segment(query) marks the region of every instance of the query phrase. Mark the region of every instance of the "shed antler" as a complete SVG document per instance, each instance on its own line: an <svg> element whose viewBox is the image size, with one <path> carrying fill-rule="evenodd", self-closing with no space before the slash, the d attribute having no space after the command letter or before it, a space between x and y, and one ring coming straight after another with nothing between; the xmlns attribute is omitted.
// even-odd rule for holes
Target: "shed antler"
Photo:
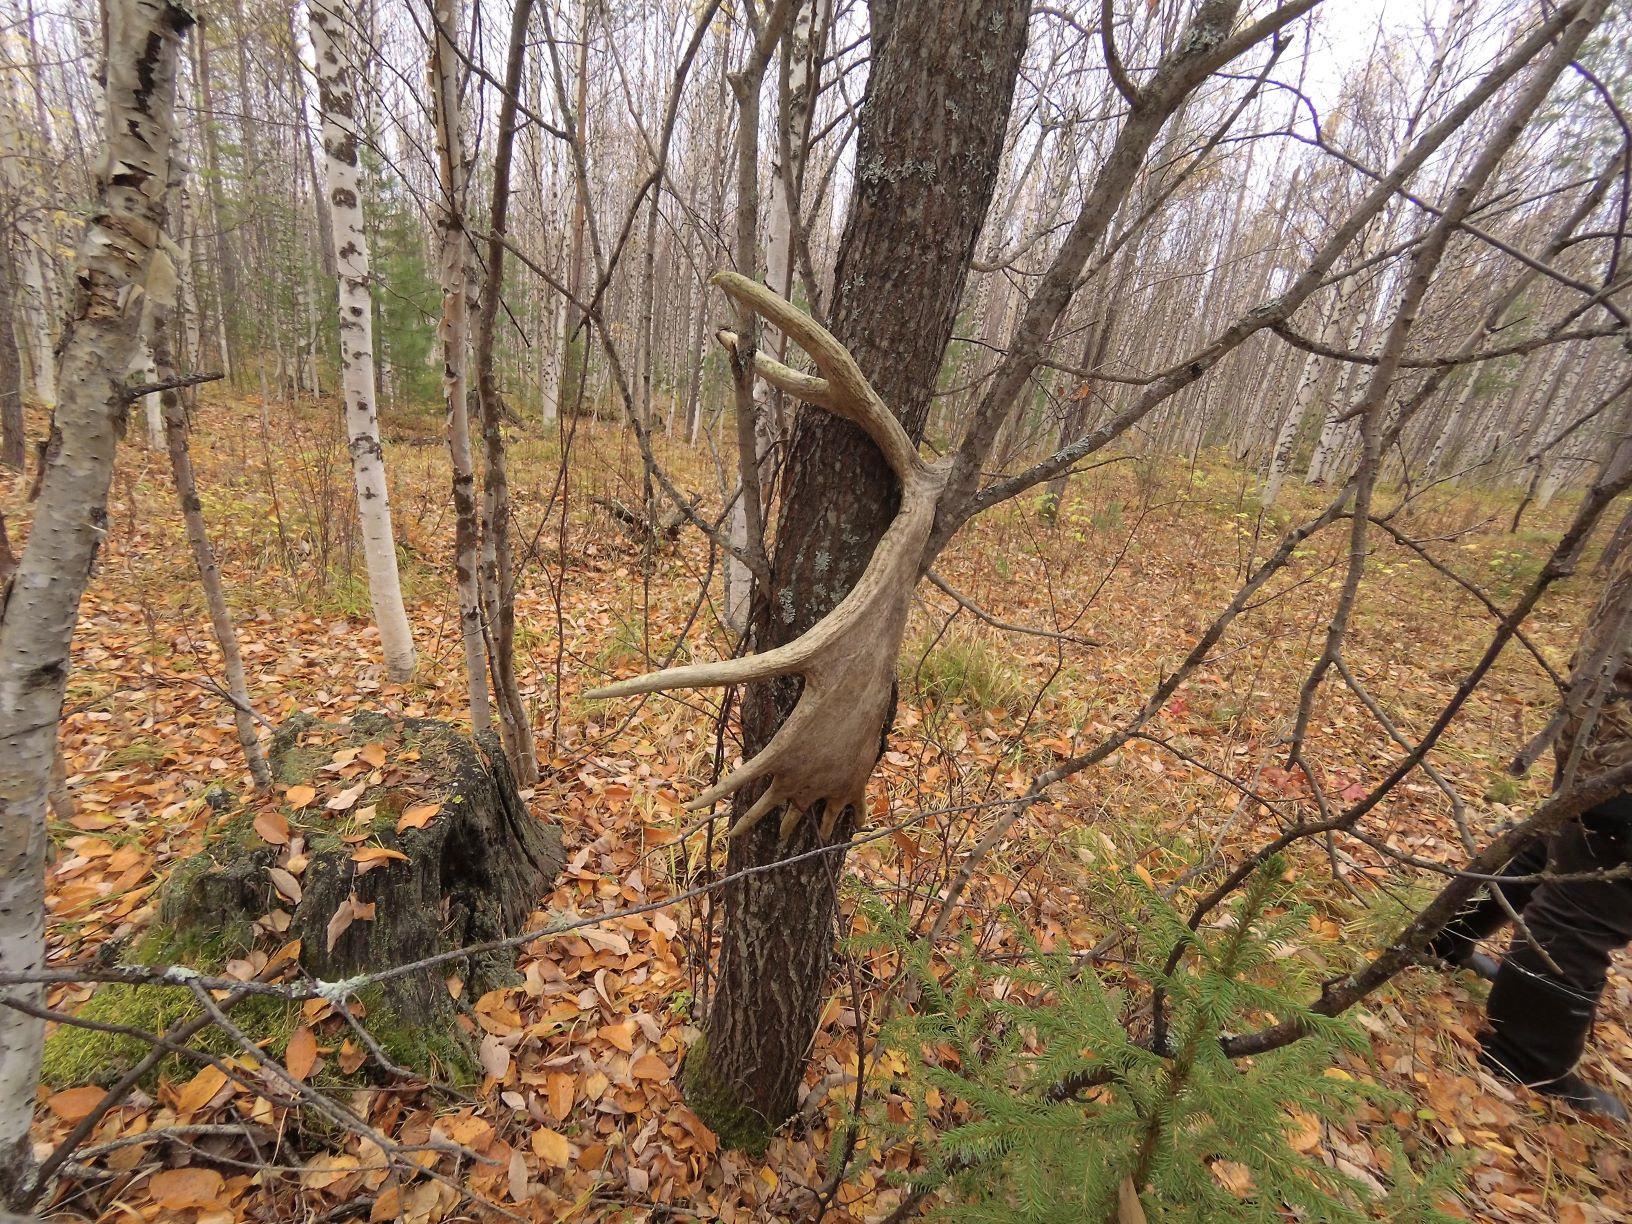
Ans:
<svg viewBox="0 0 1632 1224"><path fill-rule="evenodd" d="M805 682L796 707L763 750L685 806L701 809L767 775L769 787L730 831L740 836L781 803L792 805L780 829L784 840L815 802L825 802L820 832L825 840L846 806L861 811L890 702L894 673L922 556L945 477L943 467L925 463L901 425L863 375L848 351L824 328L768 288L739 274L721 271L711 281L784 332L812 357L820 376L798 372L761 353L755 356L756 373L779 389L857 424L871 437L902 484L900 508L854 587L830 613L794 641L759 654L707 664L669 668L590 691L591 699L615 698L664 690L725 686L799 673ZM735 357L738 337L723 330L717 339Z"/></svg>

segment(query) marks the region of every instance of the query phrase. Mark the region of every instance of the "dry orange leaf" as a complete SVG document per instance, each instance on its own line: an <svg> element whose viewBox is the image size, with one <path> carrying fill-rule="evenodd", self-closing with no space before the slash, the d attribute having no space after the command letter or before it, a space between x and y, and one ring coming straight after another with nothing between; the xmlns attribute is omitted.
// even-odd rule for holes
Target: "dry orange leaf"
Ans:
<svg viewBox="0 0 1632 1224"><path fill-rule="evenodd" d="M400 834L409 829L421 829L440 812L442 804L436 803L411 806L403 811L396 825L396 832Z"/></svg>
<svg viewBox="0 0 1632 1224"><path fill-rule="evenodd" d="M532 1134L531 1143L534 1153L552 1167L561 1168L565 1167L570 1163L572 1155L571 1143L566 1136L546 1128L538 1128Z"/></svg>
<svg viewBox="0 0 1632 1224"><path fill-rule="evenodd" d="M551 1114L559 1121L565 1121L571 1111L576 1085L572 1075L562 1072L553 1072L548 1077L548 1103Z"/></svg>
<svg viewBox="0 0 1632 1224"><path fill-rule="evenodd" d="M358 750L357 757L375 769L383 767L387 759L387 749L383 743L371 743L365 745Z"/></svg>
<svg viewBox="0 0 1632 1224"><path fill-rule="evenodd" d="M637 1059L631 1064L631 1074L634 1078L658 1081L667 1081L672 1074L668 1065L657 1055L648 1053Z"/></svg>
<svg viewBox="0 0 1632 1224"><path fill-rule="evenodd" d="M105 1094L100 1087L90 1085L63 1090L52 1095L47 1103L52 1113L64 1121L75 1124L88 1115L100 1102Z"/></svg>
<svg viewBox="0 0 1632 1224"><path fill-rule="evenodd" d="M227 1081L227 1075L214 1065L206 1065L179 1091L177 1099L177 1113L183 1115L190 1114L204 1107Z"/></svg>
<svg viewBox="0 0 1632 1224"><path fill-rule="evenodd" d="M310 1028L302 1026L289 1037L285 1055L285 1063L288 1070L297 1080L305 1081L316 1065L318 1055L315 1035Z"/></svg>
<svg viewBox="0 0 1632 1224"><path fill-rule="evenodd" d="M287 819L280 813L274 810L265 810L258 814L253 821L253 827L263 840L272 845L285 846L289 844L289 825Z"/></svg>
<svg viewBox="0 0 1632 1224"><path fill-rule="evenodd" d="M285 798L290 806L296 809L302 808L311 803L315 798L317 793L316 788L308 785L297 785L286 789Z"/></svg>
<svg viewBox="0 0 1632 1224"><path fill-rule="evenodd" d="M381 846L364 846L354 851L351 856L351 861L357 865L356 874L361 875L392 860L408 861L408 856L400 851Z"/></svg>
<svg viewBox="0 0 1632 1224"><path fill-rule="evenodd" d="M598 1031L600 1037L608 1042L618 1049L626 1053L633 1052L633 1022L627 1021L620 1024L601 1026Z"/></svg>
<svg viewBox="0 0 1632 1224"><path fill-rule="evenodd" d="M190 1167L163 1171L154 1175L149 1184L149 1190L155 1202L165 1209L177 1211L193 1208L214 1206L225 1187L223 1176L212 1169Z"/></svg>

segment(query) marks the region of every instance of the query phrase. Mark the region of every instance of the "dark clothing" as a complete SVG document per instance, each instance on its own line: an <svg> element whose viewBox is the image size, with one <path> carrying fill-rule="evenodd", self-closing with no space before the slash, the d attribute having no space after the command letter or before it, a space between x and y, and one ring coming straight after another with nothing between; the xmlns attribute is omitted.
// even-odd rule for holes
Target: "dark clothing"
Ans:
<svg viewBox="0 0 1632 1224"><path fill-rule="evenodd" d="M1507 955L1524 967L1556 979L1576 993L1596 999L1604 984L1612 953L1632 940L1632 878L1532 883L1516 882L1497 885L1515 912L1521 913L1531 934L1560 970L1555 975L1535 949L1518 937ZM1557 831L1549 842L1537 841L1521 850L1502 872L1507 876L1526 876L1548 869L1561 874L1581 874L1613 868L1632 860L1632 828L1621 815L1620 804L1632 796L1622 796L1612 805L1596 807ZM1496 933L1509 921L1507 913L1494 898L1485 893L1463 910L1430 945L1443 958L1459 963L1477 942Z"/></svg>

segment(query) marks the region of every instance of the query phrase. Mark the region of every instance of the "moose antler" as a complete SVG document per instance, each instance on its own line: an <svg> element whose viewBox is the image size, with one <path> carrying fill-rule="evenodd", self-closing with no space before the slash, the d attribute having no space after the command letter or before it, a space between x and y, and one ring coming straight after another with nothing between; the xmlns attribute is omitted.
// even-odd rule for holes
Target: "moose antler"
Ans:
<svg viewBox="0 0 1632 1224"><path fill-rule="evenodd" d="M823 800L822 837L826 839L846 806L861 812L889 705L894 674L923 551L946 475L944 466L928 464L842 344L806 314L758 282L723 270L711 282L776 326L810 355L821 376L800 373L761 353L755 356L755 372L777 388L857 424L871 437L902 484L900 508L854 587L830 613L794 641L759 654L707 664L669 668L590 691L589 699L605 699L668 690L733 685L798 673L805 683L794 710L763 750L686 805L699 810L765 776L771 779L768 788L729 832L741 836L778 805L792 805L780 828L785 841L804 812ZM738 336L723 330L716 338L736 356Z"/></svg>

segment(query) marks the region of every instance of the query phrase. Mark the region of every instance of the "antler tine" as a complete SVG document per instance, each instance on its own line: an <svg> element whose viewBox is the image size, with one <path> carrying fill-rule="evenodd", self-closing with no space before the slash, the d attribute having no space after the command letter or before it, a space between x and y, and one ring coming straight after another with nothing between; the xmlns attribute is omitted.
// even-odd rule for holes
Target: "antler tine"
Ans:
<svg viewBox="0 0 1632 1224"><path fill-rule="evenodd" d="M926 466L896 417L889 410L841 343L805 313L763 285L735 272L719 271L711 279L723 292L749 307L785 333L810 355L827 382L831 398L816 402L858 425L872 438L899 479L907 483ZM766 377L776 385L776 378Z"/></svg>
<svg viewBox="0 0 1632 1224"><path fill-rule="evenodd" d="M835 411L835 396L832 386L825 378L792 369L761 351L755 354L755 368L760 377L782 391L802 401ZM731 354L736 355L739 338L735 332L721 329L716 334L717 341Z"/></svg>
<svg viewBox="0 0 1632 1224"><path fill-rule="evenodd" d="M591 690L584 694L585 699L599 700L638 695L662 690L721 687L767 679L796 671L807 659L815 647L802 638L762 653L708 663L674 667L631 678Z"/></svg>

